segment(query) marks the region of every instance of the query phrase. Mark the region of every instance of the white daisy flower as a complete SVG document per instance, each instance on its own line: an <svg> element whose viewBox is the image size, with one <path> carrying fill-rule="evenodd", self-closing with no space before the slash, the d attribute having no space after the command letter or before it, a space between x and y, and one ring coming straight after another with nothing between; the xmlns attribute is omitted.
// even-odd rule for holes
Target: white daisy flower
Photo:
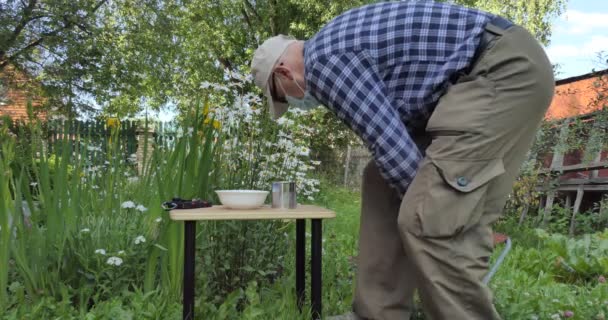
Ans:
<svg viewBox="0 0 608 320"><path fill-rule="evenodd" d="M138 244L146 242L146 240L143 236L139 235L141 236L136 237L134 241L134 242L137 246Z"/></svg>
<svg viewBox="0 0 608 320"><path fill-rule="evenodd" d="M98 249L96 250L95 251L96 254L106 255L106 251L103 249Z"/></svg>
<svg viewBox="0 0 608 320"><path fill-rule="evenodd" d="M112 257L108 258L107 262L105 262L109 265L120 266L123 262L123 260L121 258L112 256L114 257Z"/></svg>
<svg viewBox="0 0 608 320"><path fill-rule="evenodd" d="M148 210L146 207L140 204L138 206L137 204L136 210L141 211L139 212L144 212Z"/></svg>
<svg viewBox="0 0 608 320"><path fill-rule="evenodd" d="M135 208L136 206L134 202L132 201L126 201L121 204L122 209L123 208Z"/></svg>

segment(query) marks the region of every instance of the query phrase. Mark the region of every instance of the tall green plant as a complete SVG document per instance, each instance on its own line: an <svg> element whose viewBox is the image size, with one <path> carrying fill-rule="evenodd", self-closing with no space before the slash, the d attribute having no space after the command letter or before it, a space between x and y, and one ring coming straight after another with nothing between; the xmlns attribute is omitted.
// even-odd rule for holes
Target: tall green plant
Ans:
<svg viewBox="0 0 608 320"><path fill-rule="evenodd" d="M12 177L11 165L14 155L14 141L9 135L8 127L0 124L0 308L4 308L7 300L6 290L8 281L9 259L11 232L10 219L11 191L9 187Z"/></svg>
<svg viewBox="0 0 608 320"><path fill-rule="evenodd" d="M23 280L26 290L31 297L42 295L60 295L61 272L65 270L70 253L67 246L68 240L75 230L80 211L79 201L81 197L81 187L76 183L71 183L73 166L81 167L77 164L72 163L72 149L68 139L69 127L64 127L64 138L58 142L60 153L55 157L55 161L49 161L50 157L44 153L41 146L31 148L40 154L37 165L32 168L20 167L20 172L14 175L15 179L15 193L13 209L15 213L15 241L12 247L12 253L16 263L17 269ZM37 134L39 129L38 124L32 124L31 131ZM33 195L30 191L31 185L35 191ZM33 176L28 176L31 168ZM25 207L28 211L26 216Z"/></svg>
<svg viewBox="0 0 608 320"><path fill-rule="evenodd" d="M184 119L180 126L183 130L184 134L178 138L175 148L168 150L157 149L149 168L150 176L143 178L149 183L156 184L156 194L150 201L154 204L152 211L152 216L160 216L164 214L160 208L160 204L175 197L186 199L198 198L205 199L211 199L211 173L218 144L217 131L210 122L205 123L201 105L197 103L192 110ZM183 257L183 224L179 222L169 222L164 224L158 232L159 246L150 248L145 277L144 288L151 291L155 286L156 273L160 272L160 285L165 288L169 288L170 295L177 298L181 292ZM160 261L160 271L158 267L159 260Z"/></svg>

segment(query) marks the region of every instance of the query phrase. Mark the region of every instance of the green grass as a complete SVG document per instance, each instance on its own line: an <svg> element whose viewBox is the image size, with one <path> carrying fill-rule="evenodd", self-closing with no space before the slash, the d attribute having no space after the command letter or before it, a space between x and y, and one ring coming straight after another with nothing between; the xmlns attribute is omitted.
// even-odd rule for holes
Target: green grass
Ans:
<svg viewBox="0 0 608 320"><path fill-rule="evenodd" d="M21 282L13 280L9 284L9 309L0 313L0 319L175 319L181 319L181 304L172 299L170 291L163 288L148 292L138 289L124 289L118 292L107 292L106 297L96 300L90 308L84 309L73 302L70 297L91 290L84 287L76 288L58 284L61 294L53 296L42 295L31 304L23 303L28 300L27 288ZM217 303L218 297L210 297L207 293L210 284L206 283L207 272L202 264L197 264L197 291L196 312L199 319L221 320L230 319L310 319L310 309L306 306L302 313L297 310L295 294L295 224L291 223L285 226L284 245L287 249L282 276L270 284L259 284L253 281L245 288L235 291ZM324 184L320 196L314 202L319 205L332 209L337 213L337 218L324 221L323 244L323 300L324 314L339 314L350 310L350 303L352 299L354 270L350 257L356 256L360 205L358 193ZM310 224L307 225L307 263L310 257ZM86 238L96 234L78 234L85 238L74 241L92 246ZM307 269L306 298L310 298L309 285L310 277ZM112 243L107 243L106 249L111 250ZM10 278L16 279L15 274Z"/></svg>
<svg viewBox="0 0 608 320"><path fill-rule="evenodd" d="M514 236L514 248L490 284L495 294L497 308L505 319L563 319L566 311L574 312L570 319L603 319L608 312L608 285L594 279L570 283L561 282L554 265L555 255L547 245L534 237L532 229L501 226L501 231L514 235L521 234L526 236ZM287 249L281 275L271 283L250 282L247 287L234 291L225 298L211 297L206 294L208 286L203 265L197 265L197 287L196 316L200 319L220 320L239 319L281 319L310 320L310 310L307 306L300 314L295 303L295 276L294 272L295 224L289 224L284 227L284 245ZM355 267L351 258L357 254L360 206L360 193L323 183L320 194L313 203L335 210L337 219L325 220L323 234L323 314L327 316L344 313L350 310L354 286ZM35 300L32 304L12 304L4 314L0 313L0 319L181 319L181 304L171 299L163 289L147 292L137 289L123 290L106 299L98 301L89 309L78 308L70 300L68 292L83 290L79 288L61 287L63 299L47 297ZM24 301L25 288L17 282L9 285L9 301ZM307 303L310 296L308 281L306 291ZM306 232L310 235L310 224ZM311 254L307 251L307 262ZM424 318L418 315L416 319Z"/></svg>
<svg viewBox="0 0 608 320"><path fill-rule="evenodd" d="M500 226L499 231L508 233L514 240L514 248L490 283L495 295L495 304L504 319L565 319L566 310L574 313L569 319L604 319L604 315L608 314L608 285L595 280L574 284L567 284L559 281L559 276L553 267L555 256L549 246L535 237L534 229ZM324 247L326 254L323 259L323 315L334 315L349 311L353 293L355 271L350 259L357 254L360 207L360 193L324 184L322 190L315 203L333 210L337 213L336 219L324 222ZM287 304L294 299L292 291L294 281L293 274L289 275L274 287L267 290L260 303L260 309L271 318L284 319L304 319L294 310L284 309L282 313L266 313L267 310L272 310L277 301ZM495 251L495 258L503 248L498 246ZM415 315L415 319L425 319L419 312ZM281 300L274 300L281 296L279 292L284 294Z"/></svg>
<svg viewBox="0 0 608 320"><path fill-rule="evenodd" d="M340 314L350 311L352 298L354 291L354 279L355 271L352 258L357 255L357 244L359 228L360 202L360 194L357 192L323 183L319 194L313 203L328 208L336 212L336 219L324 220L323 233L323 315L330 315ZM257 310L263 319L310 319L310 310L307 306L300 314L295 304L295 251L295 228L292 224L288 234L290 250L286 262L284 276L272 286L259 291L258 305L249 305L250 310ZM310 257L310 222L307 226L307 263ZM307 268L306 300L310 301L309 272ZM233 319L257 319L244 312Z"/></svg>

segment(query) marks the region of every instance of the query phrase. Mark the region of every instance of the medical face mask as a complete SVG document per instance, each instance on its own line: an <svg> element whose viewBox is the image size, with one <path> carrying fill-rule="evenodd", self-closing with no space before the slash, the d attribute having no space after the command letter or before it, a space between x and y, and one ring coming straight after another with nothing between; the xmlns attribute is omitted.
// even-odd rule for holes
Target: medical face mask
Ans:
<svg viewBox="0 0 608 320"><path fill-rule="evenodd" d="M298 88L302 91L304 95L302 98L298 98L287 95L285 97L289 105L302 110L307 111L315 108L319 106L320 104L310 93L308 90L303 90L294 78L294 82ZM286 92L282 85L280 80L278 83L282 90Z"/></svg>

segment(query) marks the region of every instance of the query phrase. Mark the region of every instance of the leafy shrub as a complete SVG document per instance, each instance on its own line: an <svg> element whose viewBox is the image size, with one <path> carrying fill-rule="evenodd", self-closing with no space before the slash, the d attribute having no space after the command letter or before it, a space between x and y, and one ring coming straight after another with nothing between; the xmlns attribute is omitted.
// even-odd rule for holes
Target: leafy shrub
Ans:
<svg viewBox="0 0 608 320"><path fill-rule="evenodd" d="M583 281L595 281L600 276L608 274L608 231L601 233L591 234L587 234L577 239L572 238L559 234L549 234L542 230L538 230L539 237L544 240L545 245L550 252L555 255L554 266L553 271L560 281L572 283Z"/></svg>
<svg viewBox="0 0 608 320"><path fill-rule="evenodd" d="M4 168L21 162L21 156L35 159L36 152L41 155L35 165L30 167L12 166L3 172L2 186L14 188L14 192L4 194L0 206L1 244L3 248L0 263L0 284L20 283L27 298L37 302L49 297L57 301L68 301L77 308L89 311L104 301L111 301L117 293L141 290L146 293L158 290L171 302L180 302L183 266L183 223L169 221L167 212L161 210L161 203L174 197L211 199L218 203L213 190L227 188L270 189L270 182L278 179L296 181L301 200L312 201L318 190L318 181L310 177L317 164L310 159L306 129L292 121L271 125L261 112L260 101L252 95L243 96L235 90L213 104L211 99L200 105L196 104L178 125L179 130L173 148L155 148L140 175L135 175L131 164L125 160L117 138L108 144L100 164L91 164L88 160L89 148L81 148L74 152L68 148L57 148L61 153L46 154L40 145L27 155L16 154L11 146L10 156L0 158ZM207 222L198 224L197 240L199 281L208 285L198 288L202 300L218 306L235 291L243 290L251 283L266 287L284 274L293 225L282 221L262 222ZM31 215L24 217L16 199L24 199L31 209ZM242 296L238 298L238 311L246 307ZM2 133L3 137L15 141L15 134ZM296 118L305 114L292 113L287 117ZM9 251L12 260L9 274ZM71 141L58 141L65 146ZM7 300L0 295L0 304Z"/></svg>

